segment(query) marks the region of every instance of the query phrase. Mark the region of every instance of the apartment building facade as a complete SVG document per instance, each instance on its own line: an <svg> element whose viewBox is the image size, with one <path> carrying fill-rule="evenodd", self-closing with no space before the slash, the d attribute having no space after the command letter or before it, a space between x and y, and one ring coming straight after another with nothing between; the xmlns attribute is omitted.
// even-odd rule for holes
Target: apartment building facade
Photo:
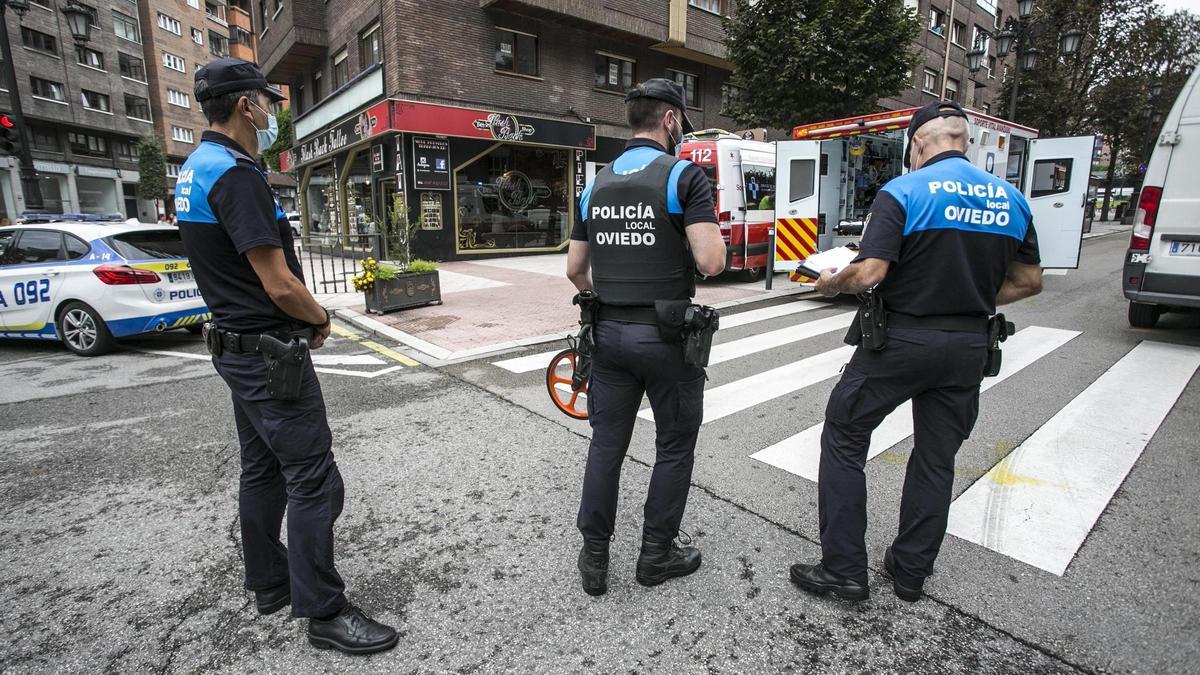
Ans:
<svg viewBox="0 0 1200 675"><path fill-rule="evenodd" d="M594 171L620 154L627 134L623 95L636 82L655 77L672 77L689 91L689 116L697 127L734 128L734 122L722 114L722 95L733 66L725 57L719 16L731 4L722 0L670 0L652 4L635 0L445 0L441 2L364 4L346 0L256 0L260 60L269 80L290 84L294 140L289 166L299 178L298 201L306 232L351 235L377 231L398 201L419 224L416 254L443 260L501 253L561 251L576 217L573 203Z"/></svg>
<svg viewBox="0 0 1200 675"><path fill-rule="evenodd" d="M30 133L31 147L45 211L153 216L153 204L137 198L138 171L136 149L138 138L154 130L137 3L129 0L83 5L92 13L90 41L77 47L61 11L61 0L31 0L29 9L22 18L9 10L7 23L21 102ZM0 155L0 222L10 222L26 210L16 156ZM10 109L12 92L0 88L0 109Z"/></svg>

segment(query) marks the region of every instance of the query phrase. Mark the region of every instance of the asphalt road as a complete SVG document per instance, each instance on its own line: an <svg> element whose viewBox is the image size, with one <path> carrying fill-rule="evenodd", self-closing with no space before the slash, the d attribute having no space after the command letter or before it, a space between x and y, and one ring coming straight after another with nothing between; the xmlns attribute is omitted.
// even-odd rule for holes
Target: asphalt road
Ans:
<svg viewBox="0 0 1200 675"><path fill-rule="evenodd" d="M258 616L242 587L236 501L238 455L227 391L190 335L178 334L137 341L120 353L84 361L49 345L0 344L0 490L6 492L0 525L0 629L11 638L0 647L2 670L17 672L73 671L668 672L1188 672L1199 656L1200 596L1196 445L1200 384L1191 378L1061 577L963 539L948 537L926 600L914 605L899 602L876 574L870 601L857 605L807 596L787 581L788 564L817 559L815 483L749 456L819 421L832 380L821 381L713 421L702 430L693 489L684 524L705 556L698 574L648 590L633 582L641 508L653 453L651 422L639 423L624 476L609 595L593 599L580 591L574 564L580 538L573 525L589 429L551 409L539 371L516 375L483 360L438 370L404 364L396 346L348 334L330 344L322 380L348 497L337 530L337 560L353 600L402 631L400 646L387 654L355 658L309 648L301 619ZM1087 241L1081 271L1047 279L1047 292L1010 312L1018 324L1080 331L1078 336L984 394L980 422L959 456L957 497L1143 340L1200 346L1200 317L1169 315L1155 332L1128 329L1118 285L1122 237ZM909 440L897 444L868 465L873 568L894 527ZM710 390L837 348L841 333L831 332L742 356L710 368ZM850 309L834 305L720 332L719 344L821 319Z"/></svg>

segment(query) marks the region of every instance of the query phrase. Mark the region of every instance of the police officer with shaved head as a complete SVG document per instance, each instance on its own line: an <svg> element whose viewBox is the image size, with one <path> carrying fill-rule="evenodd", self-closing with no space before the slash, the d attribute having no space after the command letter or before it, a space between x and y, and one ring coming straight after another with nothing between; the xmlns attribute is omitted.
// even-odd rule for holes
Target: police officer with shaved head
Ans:
<svg viewBox="0 0 1200 675"><path fill-rule="evenodd" d="M969 127L966 112L954 101L939 101L919 109L911 119L904 162L913 171L886 184L875 199L857 258L843 270L823 270L815 289L829 297L842 293L867 294L848 342L859 345L828 401L821 445L818 493L822 559L816 564L795 564L790 569L792 581L809 592L833 594L854 601L868 598L865 464L873 430L901 404L911 399L915 432L900 504L899 531L882 558L896 595L909 603L920 599L944 537L953 487L955 455L977 421L981 378L999 372L998 343L1010 329L995 308L1041 292L1041 272L1037 240L1027 200L1011 184L971 164L967 158Z"/></svg>
<svg viewBox="0 0 1200 675"><path fill-rule="evenodd" d="M313 646L359 654L387 650L397 644L397 631L369 618L344 597L344 584L334 564L333 524L343 509L343 481L332 452L332 439L321 389L307 350L319 348L330 333L330 317L306 289L288 221L277 203L256 158L276 141L277 123L269 107L285 97L267 82L258 65L236 58L217 59L196 71L194 94L211 126L179 172L175 202L180 232L199 287L215 319L203 327L216 370L230 388L241 453L239 507L246 589L255 593L257 612L268 615L291 605L292 616L308 618L308 639ZM285 509L288 529L287 547L280 541Z"/></svg>
<svg viewBox="0 0 1200 675"><path fill-rule="evenodd" d="M700 167L673 156L684 134L694 131L687 117L684 88L672 80L658 78L637 85L626 97L627 120L634 136L618 159L602 169L580 197L580 212L568 247L568 277L584 296L596 295L588 407L593 435L588 454L577 525L584 538L578 561L584 592L599 596L607 591L610 540L613 536L620 474L644 393L649 399L656 425L656 459L644 508L644 525L635 578L647 587L694 572L702 561L698 549L676 545L688 493L702 411L706 356L699 358L691 347L717 326L709 308L691 305L696 275L716 275L724 270L726 251L715 217L712 189Z"/></svg>

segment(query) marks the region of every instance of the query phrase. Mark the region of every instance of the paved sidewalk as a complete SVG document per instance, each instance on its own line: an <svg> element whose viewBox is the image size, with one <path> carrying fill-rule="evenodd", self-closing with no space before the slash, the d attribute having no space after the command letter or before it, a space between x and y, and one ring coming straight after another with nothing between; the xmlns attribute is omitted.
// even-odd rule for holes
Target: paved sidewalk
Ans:
<svg viewBox="0 0 1200 675"><path fill-rule="evenodd" d="M1130 232L1133 226L1124 224L1119 221L1095 221L1092 225L1091 232L1083 234L1083 240Z"/></svg>
<svg viewBox="0 0 1200 675"><path fill-rule="evenodd" d="M442 263L439 268L443 304L410 309L384 315L367 315L361 294L337 294L317 297L341 318L362 328L398 341L436 361L448 362L559 339L577 330L578 310L570 301L576 291L565 277L566 254L557 254ZM724 307L777 296L807 292L811 287L789 282L785 274L776 275L773 291L765 291L763 281L745 283L728 276L698 282L696 299L700 303Z"/></svg>

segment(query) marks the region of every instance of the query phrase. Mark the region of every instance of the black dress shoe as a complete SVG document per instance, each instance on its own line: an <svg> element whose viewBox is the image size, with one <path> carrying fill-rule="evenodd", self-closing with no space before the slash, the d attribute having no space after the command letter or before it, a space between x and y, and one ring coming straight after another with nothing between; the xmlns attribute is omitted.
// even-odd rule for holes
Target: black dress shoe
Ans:
<svg viewBox="0 0 1200 675"><path fill-rule="evenodd" d="M263 615L268 615L276 612L290 604L290 583L286 582L276 587L260 591L255 591L256 604L258 612Z"/></svg>
<svg viewBox="0 0 1200 675"><path fill-rule="evenodd" d="M589 544L585 542L581 548L578 559L578 568L580 572L583 589L588 595L597 596L606 594L609 566L609 547L607 542L601 545Z"/></svg>
<svg viewBox="0 0 1200 675"><path fill-rule="evenodd" d="M897 575L891 546L885 550L884 559L884 569L887 576L892 579L894 592L897 597L907 602L917 602L923 595L923 580L914 581L910 579L901 580Z"/></svg>
<svg viewBox="0 0 1200 675"><path fill-rule="evenodd" d="M701 563L701 555L699 550L693 547L680 547L673 541L660 542L644 537L637 563L636 576L638 583L644 586L655 586L672 578L690 575L698 569Z"/></svg>
<svg viewBox="0 0 1200 675"><path fill-rule="evenodd" d="M310 643L315 647L322 649L334 648L349 654L368 654L388 650L398 643L398 635L395 629L370 619L358 607L348 604L337 615L324 619L311 618L308 625L308 635Z"/></svg>
<svg viewBox="0 0 1200 675"><path fill-rule="evenodd" d="M790 567L790 575L791 581L803 589L811 593L820 594L831 592L841 598L853 601L859 601L866 600L869 596L869 588L826 570L821 563L813 565L795 564Z"/></svg>

